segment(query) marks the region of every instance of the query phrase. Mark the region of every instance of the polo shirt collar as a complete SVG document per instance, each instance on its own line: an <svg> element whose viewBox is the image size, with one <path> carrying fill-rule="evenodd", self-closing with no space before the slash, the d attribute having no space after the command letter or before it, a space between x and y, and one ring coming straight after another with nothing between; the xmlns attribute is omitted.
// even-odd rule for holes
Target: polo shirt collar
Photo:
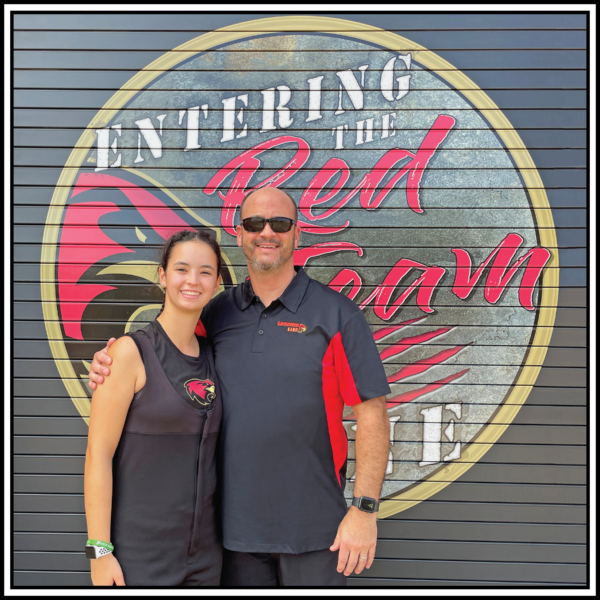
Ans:
<svg viewBox="0 0 600 600"><path fill-rule="evenodd" d="M287 309L293 313L296 313L305 294L310 281L310 279L302 267L295 267L297 274L280 297L279 300Z"/></svg>
<svg viewBox="0 0 600 600"><path fill-rule="evenodd" d="M278 300L292 313L296 313L305 294L310 281L310 279L302 267L295 267L296 275L285 290ZM242 285L240 306L243 311L248 308L254 299L255 294L249 277Z"/></svg>

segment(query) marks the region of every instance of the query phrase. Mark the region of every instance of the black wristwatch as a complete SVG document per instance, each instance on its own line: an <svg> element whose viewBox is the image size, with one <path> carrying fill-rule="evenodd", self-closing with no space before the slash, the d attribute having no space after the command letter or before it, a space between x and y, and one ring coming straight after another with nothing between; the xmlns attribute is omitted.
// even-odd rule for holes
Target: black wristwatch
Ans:
<svg viewBox="0 0 600 600"><path fill-rule="evenodd" d="M374 513L378 511L379 507L379 503L375 499L363 496L359 498L353 496L352 505L356 507L360 510L369 513Z"/></svg>

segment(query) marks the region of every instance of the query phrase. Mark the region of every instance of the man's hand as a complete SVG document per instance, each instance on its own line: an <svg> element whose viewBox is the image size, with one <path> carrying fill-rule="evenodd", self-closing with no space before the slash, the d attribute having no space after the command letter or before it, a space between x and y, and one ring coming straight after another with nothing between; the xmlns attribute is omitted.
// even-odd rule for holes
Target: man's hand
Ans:
<svg viewBox="0 0 600 600"><path fill-rule="evenodd" d="M355 497L365 496L378 499L384 477L389 453L389 420L387 412L385 395L352 406L357 421L355 446L356 462L356 474L354 492ZM376 513L367 513L352 506L340 524L334 544L330 547L331 551L339 550L338 571L348 577L353 571L359 575L365 567L369 569L374 560L377 536Z"/></svg>
<svg viewBox="0 0 600 600"><path fill-rule="evenodd" d="M107 351L116 340L116 338L111 338L108 342L106 347L95 353L93 362L92 362L89 374L89 385L92 390L96 390L98 384L102 384L104 381L104 376L110 376L110 369L105 366L112 364L112 358L108 356Z"/></svg>
<svg viewBox="0 0 600 600"><path fill-rule="evenodd" d="M350 509L340 524L334 543L330 548L331 551L339 550L339 555L337 571L347 576L351 575L353 571L358 575L366 568L370 568L374 560L377 538L376 513L371 514L360 510L355 507L350 507Z"/></svg>

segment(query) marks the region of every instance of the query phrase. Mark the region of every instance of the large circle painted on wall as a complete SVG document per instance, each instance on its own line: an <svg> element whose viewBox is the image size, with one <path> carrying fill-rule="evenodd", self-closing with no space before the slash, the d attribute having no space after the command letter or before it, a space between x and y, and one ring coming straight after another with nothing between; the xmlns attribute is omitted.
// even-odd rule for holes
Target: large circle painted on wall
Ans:
<svg viewBox="0 0 600 600"><path fill-rule="evenodd" d="M239 203L247 191L271 184L287 190L299 203L303 234L295 259L314 278L349 296L363 309L384 363L392 391L388 399L391 445L380 517L395 514L434 494L462 474L488 450L514 418L539 373L551 335L558 292L558 254L553 221L543 185L526 148L502 112L472 81L438 56L406 38L354 22L318 17L284 17L243 23L203 35L162 56L132 78L96 115L71 153L55 191L46 223L41 271L43 305L48 339L63 381L83 419L89 417L88 361L107 339L143 325L154 316L163 296L155 281L157 246L177 229L202 226L213 230L225 250L224 284L231 285L247 277L244 258L233 237ZM347 498L353 494L355 416L348 408L344 416L349 443Z"/></svg>

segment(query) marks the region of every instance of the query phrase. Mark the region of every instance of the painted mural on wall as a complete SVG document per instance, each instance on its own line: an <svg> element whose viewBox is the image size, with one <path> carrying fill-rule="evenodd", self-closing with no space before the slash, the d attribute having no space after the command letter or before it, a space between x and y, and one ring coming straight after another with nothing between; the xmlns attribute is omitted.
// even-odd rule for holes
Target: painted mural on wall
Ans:
<svg viewBox="0 0 600 600"><path fill-rule="evenodd" d="M95 117L69 158L55 192L46 227L42 287L48 336L61 376L82 417L89 416L88 362L108 338L143 325L155 316L163 297L156 278L157 249L177 228L211 227L225 250L224 284L232 285L246 277L244 258L233 237L242 199L248 191L272 184L286 189L298 201L303 238L295 260L315 278L353 299L364 311L378 345L392 390L388 400L391 448L382 496L389 498L380 515L391 515L435 493L479 459L515 416L535 380L550 338L558 289L558 263L552 217L535 165L508 121L483 92L439 57L407 39L355 23L309 17L260 20L199 37L158 59L124 86ZM353 459L354 415L347 408L345 423ZM346 495L351 497L354 466L350 461Z"/></svg>

